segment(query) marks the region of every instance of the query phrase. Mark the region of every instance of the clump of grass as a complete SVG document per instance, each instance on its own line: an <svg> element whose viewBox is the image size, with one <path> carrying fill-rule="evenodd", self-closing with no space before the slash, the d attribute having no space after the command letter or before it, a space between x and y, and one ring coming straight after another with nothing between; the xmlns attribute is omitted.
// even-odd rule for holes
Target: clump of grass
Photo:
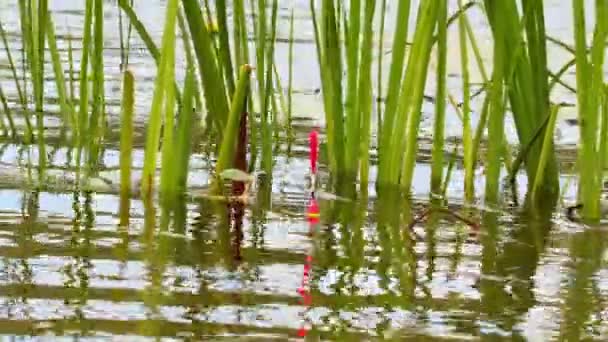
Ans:
<svg viewBox="0 0 608 342"><path fill-rule="evenodd" d="M167 6L160 58L160 63L156 79L152 104L147 130L143 173L142 176L142 196L148 197L153 189L156 170L157 157L156 157L160 138L162 122L162 112L163 108L173 113L172 109L174 105L172 94L166 95L167 90L173 88L175 51L175 31L178 8L178 0L169 0Z"/></svg>
<svg viewBox="0 0 608 342"><path fill-rule="evenodd" d="M595 9L596 21L590 55L589 58L587 52L585 12L585 3L580 0L573 0L574 32L576 69L577 97L580 128L580 143L578 159L578 166L580 171L579 192L579 202L584 203L582 213L585 218L592 219L598 219L600 215L600 198L603 174L602 151L602 147L608 138L607 132L604 128L605 124L600 125L600 121L606 121L605 110L601 111L604 94L604 77L605 43L608 36L608 5L601 1L597 1Z"/></svg>

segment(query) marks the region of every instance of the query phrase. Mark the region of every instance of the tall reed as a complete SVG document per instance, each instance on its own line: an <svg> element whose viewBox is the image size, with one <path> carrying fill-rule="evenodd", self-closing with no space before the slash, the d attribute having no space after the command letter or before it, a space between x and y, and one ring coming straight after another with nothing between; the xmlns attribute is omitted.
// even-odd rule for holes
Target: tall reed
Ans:
<svg viewBox="0 0 608 342"><path fill-rule="evenodd" d="M143 174L142 175L142 195L147 198L153 189L157 162L156 157L160 139L162 120L162 113L163 109L168 110L172 113L173 102L169 103L173 99L171 95L167 96L166 91L173 86L175 49L175 31L178 8L178 0L169 0L167 5L160 57L160 64L157 72L151 110L146 135L146 141Z"/></svg>
<svg viewBox="0 0 608 342"><path fill-rule="evenodd" d="M382 134L391 134L389 149L389 161L386 166L387 170L382 170L383 175L388 173L388 179L382 180L394 184L399 184L408 191L411 187L413 174L418 145L417 139L421 113L421 109L429 62L434 32L436 25L438 9L441 7L438 1L420 1L418 19L411 52L409 56L404 80L400 92L398 105L392 132L385 130Z"/></svg>
<svg viewBox="0 0 608 342"><path fill-rule="evenodd" d="M585 3L581 0L573 0L574 31L576 66L577 100L580 126L580 142L578 158L578 166L580 171L579 190L579 202L584 203L582 212L583 216L589 219L597 219L600 215L600 195L602 186L603 168L601 161L603 156L598 157L607 138L606 131L600 127L600 121L602 115L602 101L604 94L604 75L605 45L608 35L608 5L602 1L597 1L595 7L595 18L596 22L591 49L590 58L587 53L585 10Z"/></svg>
<svg viewBox="0 0 608 342"><path fill-rule="evenodd" d="M521 16L515 0L509 0L498 3L487 0L484 3L495 43L494 54L505 54L499 64L494 63L494 69L501 67L508 98L519 140L523 147L531 143L530 150L525 159L526 173L528 177L528 191L534 185L540 155L543 147L544 139L533 140L535 131L540 127L544 133L542 126L549 113L549 100L546 46L544 16L544 6L542 1L528 2L523 7ZM558 172L555 154L551 153L548 158L544 174L544 181L540 190L545 201L555 203L559 194ZM490 140L495 139L502 141L502 133L496 131L489 135ZM493 114L498 100L492 97L490 104L490 110ZM493 125L502 126L493 121L490 113L489 128ZM496 79L493 79L493 84L494 96L497 90Z"/></svg>
<svg viewBox="0 0 608 342"><path fill-rule="evenodd" d="M131 193L131 174L132 160L133 136L134 92L134 78L131 71L125 70L123 78L123 94L121 108L121 119L120 158L120 196L121 200L120 211L120 217L128 217L128 213L130 209L129 205L129 201ZM122 222L123 226L127 222Z"/></svg>
<svg viewBox="0 0 608 342"><path fill-rule="evenodd" d="M472 146L473 140L471 129L470 114L471 110L470 97L470 81L468 56L469 56L467 40L466 23L466 14L463 9L463 4L462 0L458 0L458 5L460 13L458 21L458 25L460 49L460 54L462 78L462 88L463 92L462 105L462 118L463 128L462 135L464 155L464 164L465 178L464 176L465 199L469 202L473 200L474 194L473 184L474 178L474 164L473 160L476 156L472 155Z"/></svg>
<svg viewBox="0 0 608 342"><path fill-rule="evenodd" d="M437 21L438 29L438 38L437 43L438 57L436 77L437 81L435 112L432 154L431 191L436 194L440 194L441 192L443 174L445 117L446 107L447 81L447 5L446 1L441 1L441 6L438 11Z"/></svg>
<svg viewBox="0 0 608 342"><path fill-rule="evenodd" d="M93 105L87 131L89 144L88 153L88 157L89 171L93 171L96 168L99 156L99 150L103 138L105 125L105 102L104 79L104 72L103 49L104 36L103 32L104 28L103 24L105 20L103 9L103 0L94 0L93 11L94 23L92 65L93 69L93 85L92 87Z"/></svg>

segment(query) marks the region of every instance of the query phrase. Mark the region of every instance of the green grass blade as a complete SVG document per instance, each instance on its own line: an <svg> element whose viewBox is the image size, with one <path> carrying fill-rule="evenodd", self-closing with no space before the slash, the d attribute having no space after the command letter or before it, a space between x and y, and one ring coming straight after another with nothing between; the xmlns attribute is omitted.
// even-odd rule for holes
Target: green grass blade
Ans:
<svg viewBox="0 0 608 342"><path fill-rule="evenodd" d="M462 78L463 100L462 110L463 114L463 131L462 136L463 140L464 158L465 180L464 184L466 201L471 202L474 196L474 164L472 152L472 136L470 120L471 105L470 104L470 83L467 40L466 31L466 13L463 9L462 0L458 0L458 4L461 14L458 21L459 31L460 54Z"/></svg>
<svg viewBox="0 0 608 342"><path fill-rule="evenodd" d="M185 81L184 92L183 105L180 111L177 124L175 155L175 162L177 171L176 182L176 187L178 191L185 191L187 187L188 170L189 162L192 146L192 136L194 119L193 102L195 91L195 78L192 64L188 67Z"/></svg>
<svg viewBox="0 0 608 342"><path fill-rule="evenodd" d="M16 137L17 133L17 132L12 115L11 110L9 106L6 98L2 89L2 87L0 84L0 103L2 103L3 112L4 114L7 118L11 132L12 137Z"/></svg>
<svg viewBox="0 0 608 342"><path fill-rule="evenodd" d="M89 61L91 41L91 32L93 13L93 4L94 0L87 0L86 3L84 23L84 30L82 44L82 56L80 60L80 74L79 78L80 82L79 87L79 105L78 128L79 145L82 149L85 143L87 134L87 125L86 125L89 107L89 84L88 80L89 76ZM77 153L77 160L80 161L80 153Z"/></svg>
<svg viewBox="0 0 608 342"><path fill-rule="evenodd" d="M219 42L220 46L219 53L219 61L223 64L224 76L228 89L228 96L232 97L234 90L234 73L232 63L231 51L229 41L229 35L226 5L226 0L216 0L216 11L219 29Z"/></svg>
<svg viewBox="0 0 608 342"><path fill-rule="evenodd" d="M169 0L167 6L162 41L161 56L161 60L155 83L152 105L146 135L146 141L144 162L142 178L142 195L147 198L153 189L154 185L154 176L156 171L157 155L161 131L163 105L166 101L165 96L165 91L169 88L173 86L175 43L176 20L178 9L178 0Z"/></svg>
<svg viewBox="0 0 608 342"><path fill-rule="evenodd" d="M104 133L105 121L105 102L104 79L103 44L104 43L103 24L105 20L103 10L103 0L94 0L94 12L93 53L92 64L93 70L92 74L93 80L92 92L93 98L93 105L88 128L89 150L88 158L89 170L91 173L97 166L100 147Z"/></svg>
<svg viewBox="0 0 608 342"><path fill-rule="evenodd" d="M229 168L234 159L234 153L236 146L236 139L238 131L241 114L246 108L246 101L247 89L250 83L250 76L252 69L250 65L243 65L240 69L239 77L234 96L232 100L228 121L224 134L224 142L221 146L216 167L216 174L221 174L225 169Z"/></svg>
<svg viewBox="0 0 608 342"><path fill-rule="evenodd" d="M26 100L23 93L17 74L17 70L12 57L11 50L9 47L7 37L1 21L0 22L0 37L3 42L4 48L15 85L19 99L20 104L26 109ZM21 38L24 39L26 38Z"/></svg>
<svg viewBox="0 0 608 342"><path fill-rule="evenodd" d="M199 66L199 73L204 90L204 94L207 106L220 138L226 124L225 113L229 112L228 101L226 97L226 90L217 63L213 46L212 38L204 22L199 4L196 0L182 0L184 10L192 38L194 48Z"/></svg>
<svg viewBox="0 0 608 342"><path fill-rule="evenodd" d="M71 126L74 130L76 127L76 121L69 97L66 90L66 84L63 67L62 67L59 53L57 47L54 24L53 23L52 18L49 13L47 20L47 34L48 44L50 52L57 90L57 94L59 101L61 111L63 115L64 125Z"/></svg>
<svg viewBox="0 0 608 342"><path fill-rule="evenodd" d="M372 74L373 30L373 22L376 5L376 0L367 0L365 4L364 27L362 44L361 45L362 52L360 66L358 86L359 93L358 95L359 103L358 108L361 112L359 153L358 154L361 161L360 168L360 173L361 191L366 195L368 184L369 172L371 121L371 112L373 107L372 100ZM349 143L354 145L354 141Z"/></svg>
<svg viewBox="0 0 608 342"><path fill-rule="evenodd" d="M123 94L121 108L120 153L120 188L121 198L128 198L131 193L131 167L132 161L133 135L134 99L134 78L132 72L126 69L123 76Z"/></svg>
<svg viewBox="0 0 608 342"><path fill-rule="evenodd" d="M531 196L535 199L535 203L541 199L536 197L541 194L542 188L544 184L545 171L546 167L549 162L549 158L553 153L553 138L555 127L556 120L559 109L559 106L555 105L551 110L549 122L545 130L544 142L538 164L538 169L531 192Z"/></svg>
<svg viewBox="0 0 608 342"><path fill-rule="evenodd" d="M447 78L447 2L442 0L437 16L438 34L437 46L438 52L438 60L436 76L437 80L434 127L433 134L432 160L431 183L431 191L436 194L440 194L441 192L443 173L445 117L446 110Z"/></svg>

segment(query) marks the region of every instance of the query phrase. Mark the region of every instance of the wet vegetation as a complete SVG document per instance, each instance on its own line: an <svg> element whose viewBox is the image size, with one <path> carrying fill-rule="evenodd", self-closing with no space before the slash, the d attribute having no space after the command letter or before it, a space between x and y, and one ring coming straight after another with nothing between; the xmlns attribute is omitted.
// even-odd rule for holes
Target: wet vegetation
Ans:
<svg viewBox="0 0 608 342"><path fill-rule="evenodd" d="M6 278L0 281L0 296L8 310L0 319L3 334L103 334L203 338L222 335L360 339L370 337L393 339L435 337L555 338L569 340L607 337L602 319L604 231L608 202L603 192L608 161L608 87L605 49L608 38L608 5L603 1L564 0L557 13L570 15L569 36L555 36L548 27L556 10L544 1L387 0L231 1L169 0L151 5L161 19L153 25L138 0L83 0L79 6L57 9L48 0L13 0L0 5L0 209L0 229L7 237L0 247ZM540 310L549 312L542 326L527 320ZM563 130L575 137L568 143L559 143ZM553 272L550 285L542 283L545 272ZM310 90L298 79L314 80ZM72 208L60 208L69 196Z"/></svg>

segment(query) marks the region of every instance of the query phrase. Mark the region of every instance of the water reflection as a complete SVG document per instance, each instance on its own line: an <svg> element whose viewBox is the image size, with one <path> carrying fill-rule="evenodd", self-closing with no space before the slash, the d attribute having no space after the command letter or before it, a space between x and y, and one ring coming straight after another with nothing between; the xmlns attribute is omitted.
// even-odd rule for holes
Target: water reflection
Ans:
<svg viewBox="0 0 608 342"><path fill-rule="evenodd" d="M96 335L187 336L196 339L228 334L274 337L359 338L364 335L395 339L448 336L458 339L479 336L495 339L555 339L574 340L605 337L603 297L606 286L602 278L605 231L564 223L551 212L541 215L511 210L484 210L450 206L449 210L480 224L478 232L462 221L441 211L443 204L409 199L397 189L379 189L376 197L341 201L319 200L320 220L312 227L305 214L312 202L304 190L284 191L278 202L277 190L261 185L259 190L272 195L248 205L207 200L193 202L184 196L167 201L140 201L129 198L130 211L119 211L120 195L109 195L112 202L106 211L102 194L79 192L64 194L25 190L0 190L0 198L7 206L0 216L2 271L0 290L6 322L0 325L0 332L11 334L59 334ZM52 212L52 201L69 201L66 211ZM298 184L296 178L285 181L288 188ZM410 224L427 211L426 219ZM8 195L19 199L11 207ZM292 158L292 163L299 164L302 158ZM240 191L237 183L231 191Z"/></svg>

